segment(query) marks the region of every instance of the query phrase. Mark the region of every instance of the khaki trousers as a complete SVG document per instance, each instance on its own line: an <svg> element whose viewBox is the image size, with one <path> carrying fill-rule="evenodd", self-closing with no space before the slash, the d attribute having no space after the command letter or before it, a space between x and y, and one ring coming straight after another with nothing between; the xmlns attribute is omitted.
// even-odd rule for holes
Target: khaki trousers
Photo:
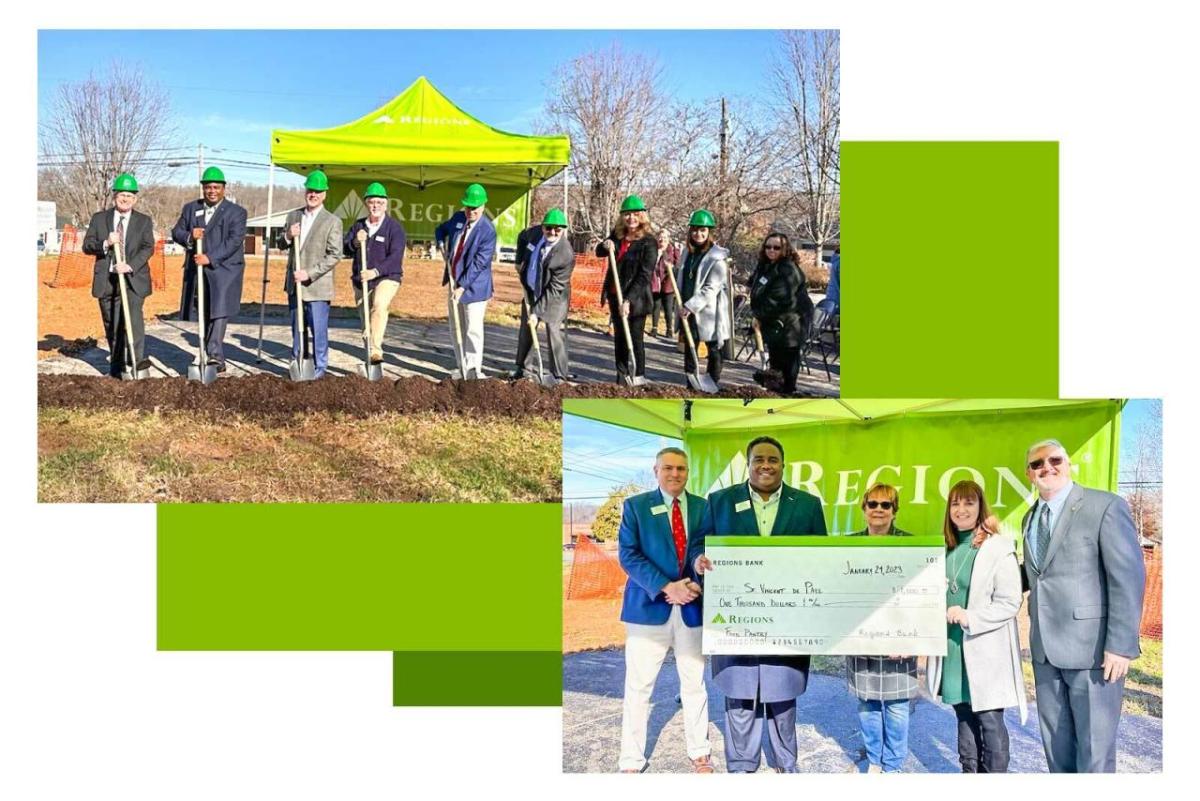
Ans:
<svg viewBox="0 0 1200 801"><path fill-rule="evenodd" d="M388 319L388 311L391 303L400 286L400 282L386 278L379 280L376 286L370 290L371 341L370 346L372 356L382 356L382 342ZM355 299L361 322L364 320L362 299L363 295L361 285L354 284Z"/></svg>

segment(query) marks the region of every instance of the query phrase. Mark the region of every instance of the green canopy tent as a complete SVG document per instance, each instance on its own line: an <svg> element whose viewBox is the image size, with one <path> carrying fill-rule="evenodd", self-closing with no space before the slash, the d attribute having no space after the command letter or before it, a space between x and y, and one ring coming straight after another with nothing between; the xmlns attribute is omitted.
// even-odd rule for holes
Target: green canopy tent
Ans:
<svg viewBox="0 0 1200 801"><path fill-rule="evenodd" d="M896 524L917 534L939 534L949 486L968 477L980 483L997 516L1014 532L1033 495L1023 467L1027 446L1041 438L1059 438L1071 455L1075 480L1092 487L1116 491L1121 400L919 399L760 399L750 400L697 398L688 400L563 400L564 413L682 440L689 454L689 489L700 494L746 480L745 446L751 438L764 434L777 438L785 449L785 480L822 498L831 533L845 533L863 527L859 503L863 493L878 480L900 488L901 508Z"/></svg>
<svg viewBox="0 0 1200 801"><path fill-rule="evenodd" d="M466 185L475 181L485 185L501 241L511 244L528 219L528 195L530 190L567 167L571 143L567 136L528 136L498 130L464 112L422 76L383 106L350 123L322 130L273 131L271 137L271 164L303 175L321 168L331 181L326 205L345 222L365 215L360 193L370 181L382 182L389 193L389 212L404 224L410 240L432 240L434 228L457 209Z"/></svg>

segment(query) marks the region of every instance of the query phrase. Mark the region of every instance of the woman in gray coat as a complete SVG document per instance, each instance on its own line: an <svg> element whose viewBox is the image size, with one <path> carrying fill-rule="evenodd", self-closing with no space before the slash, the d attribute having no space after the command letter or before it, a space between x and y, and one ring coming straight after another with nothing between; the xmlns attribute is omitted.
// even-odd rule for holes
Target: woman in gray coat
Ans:
<svg viewBox="0 0 1200 801"><path fill-rule="evenodd" d="M929 691L954 707L958 723L959 758L963 772L1006 772L1009 760L1009 737L1003 718L1005 707L1019 707L1022 724L1027 715L1024 683L1021 668L1016 619L1022 600L1020 574L1012 538L1000 533L997 519L991 515L980 485L967 479L956 484L949 493L945 519L948 641L946 658L930 657L926 672Z"/></svg>

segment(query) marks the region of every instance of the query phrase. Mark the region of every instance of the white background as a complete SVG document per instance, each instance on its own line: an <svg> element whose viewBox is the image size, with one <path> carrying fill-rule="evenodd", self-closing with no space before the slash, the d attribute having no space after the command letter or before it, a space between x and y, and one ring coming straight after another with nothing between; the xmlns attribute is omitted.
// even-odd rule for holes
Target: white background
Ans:
<svg viewBox="0 0 1200 801"><path fill-rule="evenodd" d="M1197 157L1197 39L1181 3L1141 2L1136 4L861 2L720 4L604 4L588 12L564 3L505 3L500 11L476 2L424 6L250 5L216 0L199 4L58 4L23 23L9 16L6 37L6 173L20 178L4 198L3 239L17 253L5 273L16 289L0 317L9 353L2 365L4 531L0 556L0 798L362 798L467 794L598 797L649 797L698 791L695 778L562 776L558 709L391 709L389 655L384 653L156 653L153 508L35 505L36 402L29 343L35 329L32 275L24 255L36 182L35 57L36 27L160 26L555 26L838 27L842 29L844 139L1032 139L1061 141L1061 392L1064 397L1165 397L1167 485L1189 492L1194 482L1195 269ZM1165 513L1172 536L1168 675L1190 663L1184 571L1196 554L1170 493ZM1091 796L1162 791L1171 774L1186 769L1181 742L1193 732L1167 728L1164 777L1117 777L1078 785ZM773 785L772 793L848 792L848 777L812 776ZM1052 331L1031 325L1026 341L995 344L1026 351L1031 362L1055 344ZM1166 707L1171 721L1194 719L1190 683L1174 683ZM717 776L718 793L745 792L740 780ZM1003 787L1005 795L1034 791L1027 776ZM362 53L304 54L315 63L323 57L370 59ZM936 239L936 219L910 243ZM993 783L971 785L986 796L1003 789Z"/></svg>

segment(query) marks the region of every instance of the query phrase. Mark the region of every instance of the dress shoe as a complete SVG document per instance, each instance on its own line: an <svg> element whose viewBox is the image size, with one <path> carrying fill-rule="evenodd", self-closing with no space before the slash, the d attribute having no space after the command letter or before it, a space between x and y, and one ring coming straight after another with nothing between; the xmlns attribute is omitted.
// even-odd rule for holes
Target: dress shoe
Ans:
<svg viewBox="0 0 1200 801"><path fill-rule="evenodd" d="M370 364L381 364L384 360L382 354L378 353L372 353L370 357Z"/></svg>
<svg viewBox="0 0 1200 801"><path fill-rule="evenodd" d="M144 359L139 361L137 365L137 371L142 372L140 371L150 370L153 366L149 359Z"/></svg>
<svg viewBox="0 0 1200 801"><path fill-rule="evenodd" d="M692 760L692 763L696 773L714 773L715 770L711 762L710 756L706 755Z"/></svg>

